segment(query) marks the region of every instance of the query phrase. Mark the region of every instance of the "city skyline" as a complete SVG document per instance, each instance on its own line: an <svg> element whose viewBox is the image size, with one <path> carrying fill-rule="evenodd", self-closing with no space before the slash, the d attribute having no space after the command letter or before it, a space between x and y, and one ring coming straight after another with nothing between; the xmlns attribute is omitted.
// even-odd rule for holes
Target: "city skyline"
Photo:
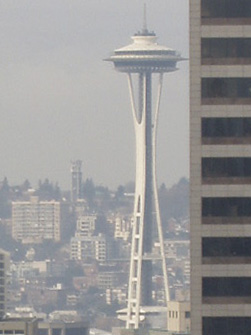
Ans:
<svg viewBox="0 0 251 335"><path fill-rule="evenodd" d="M40 179L48 178L54 182L58 181L62 188L70 188L70 161L78 159L83 160L83 179L92 177L96 184L102 184L113 188L134 179L134 159L132 119L130 113L130 103L123 78L111 73L111 68L103 63L102 59L107 57L105 50L113 50L122 41L129 41L128 37L137 29L142 19L143 1L130 1L125 4L108 1L104 4L99 1L85 2L77 1L71 4L67 1L59 2L39 1L34 4L28 0L21 3L14 1L10 4L1 0L1 48L3 52L1 60L1 96L2 122L0 128L2 139L0 149L4 159L0 168L0 180L7 176L12 183L18 183L28 178L33 185ZM188 63L180 65L180 71L170 75L163 88L163 97L160 108L160 118L158 148L158 155L162 159L157 161L158 181L170 186L188 173ZM164 1L160 0L153 5L150 1L146 2L149 9L148 19L150 27L155 27L160 43L170 45L186 56L188 56L187 1L176 2L172 0L168 4ZM120 116L115 124L111 121L119 111ZM165 110L166 100L170 106L171 112ZM171 143L176 143L175 151ZM177 20L178 12L181 19Z"/></svg>

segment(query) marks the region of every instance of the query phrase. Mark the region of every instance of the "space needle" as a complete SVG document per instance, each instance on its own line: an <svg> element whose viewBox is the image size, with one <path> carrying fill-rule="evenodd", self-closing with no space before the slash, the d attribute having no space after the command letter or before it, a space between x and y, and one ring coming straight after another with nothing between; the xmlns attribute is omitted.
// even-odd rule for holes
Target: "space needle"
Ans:
<svg viewBox="0 0 251 335"><path fill-rule="evenodd" d="M138 329L144 321L146 313L153 313L157 310L152 297L153 284L152 280L153 274L153 262L160 261L162 266L165 296L165 306L169 300L169 291L162 228L159 207L156 174L156 133L162 86L164 73L175 71L177 62L184 59L174 50L158 44L156 34L147 29L146 20L146 10L144 10L144 20L143 29L132 36L132 43L127 46L115 50L107 60L113 62L116 70L127 73L132 110L136 141L136 160L135 193L132 234L130 266L127 307L124 313L124 321L126 321L126 328ZM152 82L153 76L157 76L157 95L154 109L152 101ZM153 254L153 245L156 230L158 238L159 252Z"/></svg>

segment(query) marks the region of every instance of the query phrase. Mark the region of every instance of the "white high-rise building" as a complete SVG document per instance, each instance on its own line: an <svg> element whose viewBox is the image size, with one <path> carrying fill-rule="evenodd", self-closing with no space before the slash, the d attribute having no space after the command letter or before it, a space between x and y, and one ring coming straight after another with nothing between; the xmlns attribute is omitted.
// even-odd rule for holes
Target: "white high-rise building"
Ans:
<svg viewBox="0 0 251 335"><path fill-rule="evenodd" d="M30 201L20 201L12 202L12 235L14 239L22 242L23 243L40 243L44 240L53 240L57 242L60 241L61 208L60 202L52 200L53 201L39 201L38 197L31 197Z"/></svg>

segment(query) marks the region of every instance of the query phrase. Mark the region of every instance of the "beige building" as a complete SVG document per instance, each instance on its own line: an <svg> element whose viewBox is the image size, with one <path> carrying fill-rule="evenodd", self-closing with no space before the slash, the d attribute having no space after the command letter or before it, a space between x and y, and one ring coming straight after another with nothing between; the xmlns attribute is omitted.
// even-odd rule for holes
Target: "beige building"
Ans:
<svg viewBox="0 0 251 335"><path fill-rule="evenodd" d="M184 333L190 333L191 328L190 313L190 302L186 302L186 301L182 302L176 301L171 301L168 303L167 312L167 326L168 332L177 334Z"/></svg>
<svg viewBox="0 0 251 335"><path fill-rule="evenodd" d="M49 240L60 241L61 208L60 202L52 200L53 201L39 201L38 197L33 196L29 201L24 201L12 202L12 235L14 239L22 242L23 243L40 243L45 239Z"/></svg>
<svg viewBox="0 0 251 335"><path fill-rule="evenodd" d="M190 63L191 77L190 86L191 98L190 103L191 113L190 117L191 175L191 196L190 200L191 212L191 331L193 335L239 334L249 335L251 327L251 136L251 0L190 0Z"/></svg>
<svg viewBox="0 0 251 335"><path fill-rule="evenodd" d="M89 322L85 321L71 321L67 322L60 320L46 320L44 321L39 321L38 326L38 331L37 335L89 335Z"/></svg>
<svg viewBox="0 0 251 335"><path fill-rule="evenodd" d="M0 322L0 333L4 335L38 335L38 320L36 319L9 319Z"/></svg>
<svg viewBox="0 0 251 335"><path fill-rule="evenodd" d="M0 333L4 335L89 335L89 323L86 321L72 321L66 322L62 320L39 320L35 318L17 318L13 319L7 319L0 322Z"/></svg>

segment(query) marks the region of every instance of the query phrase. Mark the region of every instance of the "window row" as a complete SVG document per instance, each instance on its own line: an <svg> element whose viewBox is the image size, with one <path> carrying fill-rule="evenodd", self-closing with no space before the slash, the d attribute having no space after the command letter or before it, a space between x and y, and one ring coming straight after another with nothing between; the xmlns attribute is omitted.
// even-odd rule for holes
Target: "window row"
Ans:
<svg viewBox="0 0 251 335"><path fill-rule="evenodd" d="M202 158L202 178L208 178L241 177L251 177L251 158L245 158L241 157L235 158L219 158Z"/></svg>
<svg viewBox="0 0 251 335"><path fill-rule="evenodd" d="M24 334L24 330L0 330L0 334Z"/></svg>
<svg viewBox="0 0 251 335"><path fill-rule="evenodd" d="M202 94L202 98L245 98L251 98L251 78L202 78L201 86Z"/></svg>
<svg viewBox="0 0 251 335"><path fill-rule="evenodd" d="M203 329L202 334L205 335L221 335L225 334L230 335L250 335L251 323L251 317L203 317L202 321L203 325Z"/></svg>
<svg viewBox="0 0 251 335"><path fill-rule="evenodd" d="M251 17L251 4L250 0L201 0L201 14L202 18L247 18Z"/></svg>
<svg viewBox="0 0 251 335"><path fill-rule="evenodd" d="M203 237L202 240L202 256L205 257L251 257L251 237Z"/></svg>
<svg viewBox="0 0 251 335"><path fill-rule="evenodd" d="M215 59L215 63L217 64L217 59L222 58L251 58L251 38L202 38L201 43L201 51L202 65L204 59Z"/></svg>
<svg viewBox="0 0 251 335"><path fill-rule="evenodd" d="M203 297L251 297L251 277L206 277L202 279L202 293Z"/></svg>
<svg viewBox="0 0 251 335"><path fill-rule="evenodd" d="M202 216L205 217L251 217L251 197L230 197L226 198L218 197L211 198L202 198ZM251 224L251 219L250 222Z"/></svg>
<svg viewBox="0 0 251 335"><path fill-rule="evenodd" d="M211 137L251 137L251 118L241 118L235 117L237 118L203 118L202 121L202 138Z"/></svg>

